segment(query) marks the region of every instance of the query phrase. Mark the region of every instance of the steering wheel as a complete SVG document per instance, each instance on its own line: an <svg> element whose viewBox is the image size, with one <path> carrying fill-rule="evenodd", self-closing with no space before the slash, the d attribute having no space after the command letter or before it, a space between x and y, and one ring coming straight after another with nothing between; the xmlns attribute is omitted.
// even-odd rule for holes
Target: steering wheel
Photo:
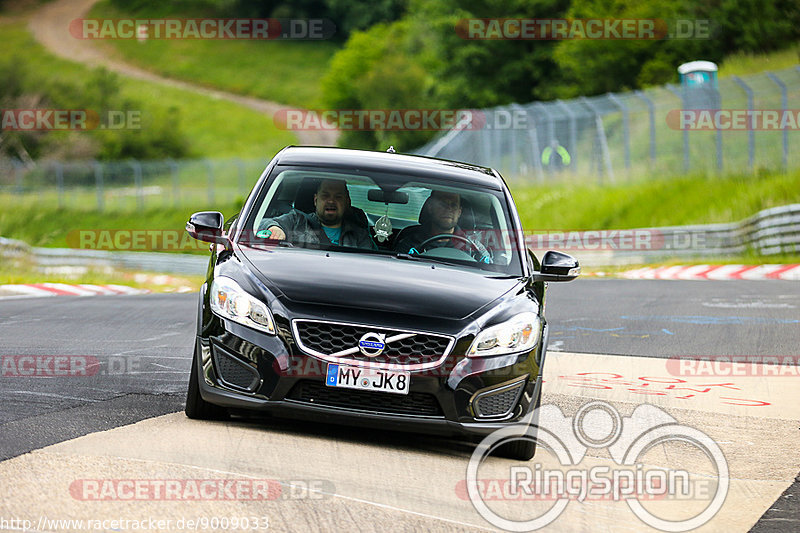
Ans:
<svg viewBox="0 0 800 533"><path fill-rule="evenodd" d="M463 236L455 234L446 233L433 236L425 240L417 246L422 252L426 251L426 246L434 241L445 238L461 241L466 244L480 256L480 261L485 262L491 259L488 254L486 249L478 246L475 242Z"/></svg>

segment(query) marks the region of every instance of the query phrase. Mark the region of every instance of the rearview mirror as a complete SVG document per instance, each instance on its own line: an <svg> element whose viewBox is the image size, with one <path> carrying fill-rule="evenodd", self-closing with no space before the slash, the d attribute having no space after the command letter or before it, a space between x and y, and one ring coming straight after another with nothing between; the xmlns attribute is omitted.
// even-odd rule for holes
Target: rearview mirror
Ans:
<svg viewBox="0 0 800 533"><path fill-rule="evenodd" d="M407 204L409 200L409 195L405 192L394 191L390 192L386 192L381 189L370 189L367 195L369 201L391 204Z"/></svg>
<svg viewBox="0 0 800 533"><path fill-rule="evenodd" d="M224 217L220 212L207 211L192 214L186 225L186 230L192 237L201 241L218 244L225 244L228 238L223 234Z"/></svg>
<svg viewBox="0 0 800 533"><path fill-rule="evenodd" d="M557 282L566 281L571 281L578 277L580 273L580 269L579 262L573 257L567 254L560 252L551 250L544 254L539 272L533 272L534 281L553 281Z"/></svg>

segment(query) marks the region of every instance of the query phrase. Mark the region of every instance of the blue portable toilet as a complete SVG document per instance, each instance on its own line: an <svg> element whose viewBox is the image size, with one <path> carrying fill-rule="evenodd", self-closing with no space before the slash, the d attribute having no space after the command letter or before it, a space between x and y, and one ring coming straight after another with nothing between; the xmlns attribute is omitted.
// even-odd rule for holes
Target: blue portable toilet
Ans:
<svg viewBox="0 0 800 533"><path fill-rule="evenodd" d="M687 88L702 88L710 87L716 89L718 88L718 82L717 78L718 68L714 62L698 60L685 63L678 67L682 87Z"/></svg>

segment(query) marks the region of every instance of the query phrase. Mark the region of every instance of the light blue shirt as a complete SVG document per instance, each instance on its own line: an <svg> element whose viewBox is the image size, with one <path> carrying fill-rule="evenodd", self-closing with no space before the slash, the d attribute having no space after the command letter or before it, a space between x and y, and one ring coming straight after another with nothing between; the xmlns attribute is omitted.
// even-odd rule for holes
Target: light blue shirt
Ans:
<svg viewBox="0 0 800 533"><path fill-rule="evenodd" d="M340 240L342 229L341 231L341 227L335 228L330 228L323 225L323 229L325 233L328 238L333 244L338 245Z"/></svg>

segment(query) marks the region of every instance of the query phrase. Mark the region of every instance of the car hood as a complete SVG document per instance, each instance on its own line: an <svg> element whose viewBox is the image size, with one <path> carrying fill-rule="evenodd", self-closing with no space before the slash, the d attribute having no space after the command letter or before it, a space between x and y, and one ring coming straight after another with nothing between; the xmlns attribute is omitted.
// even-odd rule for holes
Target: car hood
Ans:
<svg viewBox="0 0 800 533"><path fill-rule="evenodd" d="M280 299L300 303L321 304L449 319L465 318L496 300L522 283L520 278L499 277L482 272L439 264L402 260L389 256L281 248L265 250L241 246L240 252L254 268L256 274Z"/></svg>

